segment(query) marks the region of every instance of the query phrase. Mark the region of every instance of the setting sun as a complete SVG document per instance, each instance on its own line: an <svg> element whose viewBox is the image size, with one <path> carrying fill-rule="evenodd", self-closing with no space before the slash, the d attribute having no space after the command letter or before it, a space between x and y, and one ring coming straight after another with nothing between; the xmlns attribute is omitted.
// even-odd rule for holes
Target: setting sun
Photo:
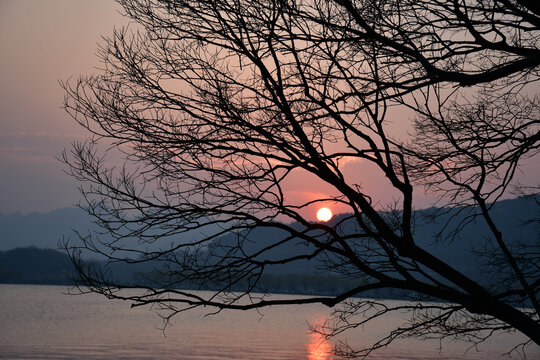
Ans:
<svg viewBox="0 0 540 360"><path fill-rule="evenodd" d="M316 215L319 222L326 222L330 220L331 219L333 215L331 210L329 208L323 207L318 210Z"/></svg>

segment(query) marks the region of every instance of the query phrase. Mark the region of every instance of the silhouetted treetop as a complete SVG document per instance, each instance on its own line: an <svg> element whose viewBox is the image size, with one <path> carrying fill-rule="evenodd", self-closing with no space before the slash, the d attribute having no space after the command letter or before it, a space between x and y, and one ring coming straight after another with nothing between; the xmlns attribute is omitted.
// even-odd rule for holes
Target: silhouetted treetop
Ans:
<svg viewBox="0 0 540 360"><path fill-rule="evenodd" d="M173 315L198 305L221 309L247 309L287 303L322 303L336 308L336 326L325 330L334 335L399 307L368 315L380 305L359 298L369 290L388 289L415 294L415 299L444 301L440 304L405 307L412 313L409 325L394 330L365 352L343 349L350 356L366 354L400 336L457 337L479 343L493 332L518 330L527 336L527 342L540 344L538 242L504 233L492 216L498 202L519 186L516 175L525 160L535 161L540 142L538 104L540 20L539 6L527 1L371 1L367 0L251 1L153 1L119 0L133 24L104 38L98 53L104 65L98 74L65 83L65 109L89 134L88 141L76 143L64 156L70 174L81 181L82 205L96 219L107 239L98 232L78 234L83 247L66 245L89 290L114 298L130 299L136 305L160 304ZM459 237L470 223L482 220L487 226L470 251L485 269L503 274L505 288L497 279L479 283L417 243L415 226L425 220L415 215L413 203L424 185L440 208L438 214L421 213L430 221L444 220L432 240L441 244ZM277 300L253 294L270 270L306 260L316 262L320 271L337 274L349 280L349 286L331 298L312 297ZM82 266L80 251L94 251L114 262L139 263L161 261L164 282L157 288L140 286L140 293L129 292L103 269ZM340 207L348 215L326 222L312 222L311 209L324 203ZM290 183L302 177L307 192L316 188L324 192L307 197L292 196ZM384 203L384 196L365 185L367 177L392 190L393 203ZM250 235L266 228L277 236L254 247ZM187 283L217 289L208 297L178 288ZM347 171L346 164L353 162L363 171ZM109 160L118 151L125 165ZM293 244L298 252L286 252Z"/></svg>

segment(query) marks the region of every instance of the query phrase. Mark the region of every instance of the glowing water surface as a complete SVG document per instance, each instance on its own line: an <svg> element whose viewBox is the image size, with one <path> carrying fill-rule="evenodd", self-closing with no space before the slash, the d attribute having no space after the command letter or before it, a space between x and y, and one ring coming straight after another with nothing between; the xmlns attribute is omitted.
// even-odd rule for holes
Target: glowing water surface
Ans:
<svg viewBox="0 0 540 360"><path fill-rule="evenodd" d="M263 317L257 311L237 312L224 312L205 318L208 308L182 314L163 332L157 329L163 326L160 318L153 312L145 308L130 308L129 303L108 300L98 295L73 296L63 295L67 287L55 286L0 285L0 359L168 359L213 360L236 359L335 360L332 350L334 345L316 334L310 334L308 323L314 325L320 324L328 318L330 310L324 306L284 307L262 309ZM470 359L481 360L505 358L501 354L518 339L514 336L503 336L465 353L467 347L453 343L445 344L441 352L438 342L407 340L398 341L390 347L374 354L368 359ZM368 344L376 340L394 322L401 320L397 318L375 324L347 335L349 344ZM540 358L540 349L529 349L530 358Z"/></svg>

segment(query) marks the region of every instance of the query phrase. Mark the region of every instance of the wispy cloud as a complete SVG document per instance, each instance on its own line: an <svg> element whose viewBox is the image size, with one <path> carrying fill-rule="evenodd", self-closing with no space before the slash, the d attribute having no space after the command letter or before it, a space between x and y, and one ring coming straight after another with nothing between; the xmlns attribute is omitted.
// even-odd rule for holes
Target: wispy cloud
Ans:
<svg viewBox="0 0 540 360"><path fill-rule="evenodd" d="M37 153L38 149L29 148L21 147L0 147L0 158L2 159L20 162L42 162L40 163L49 162L58 162L55 156L51 155L44 155Z"/></svg>
<svg viewBox="0 0 540 360"><path fill-rule="evenodd" d="M0 137L1 141L5 141L7 139L29 139L33 138L50 139L80 139L84 137L83 135L74 133L66 133L50 132L40 131L34 132L19 131L15 132L8 132L0 133Z"/></svg>
<svg viewBox="0 0 540 360"><path fill-rule="evenodd" d="M64 147L68 146L73 140L81 139L81 135L71 134L66 134L47 132L27 132L21 131L19 132L10 132L0 133L0 161L5 162L28 162L51 163L59 162L56 159L59 155Z"/></svg>

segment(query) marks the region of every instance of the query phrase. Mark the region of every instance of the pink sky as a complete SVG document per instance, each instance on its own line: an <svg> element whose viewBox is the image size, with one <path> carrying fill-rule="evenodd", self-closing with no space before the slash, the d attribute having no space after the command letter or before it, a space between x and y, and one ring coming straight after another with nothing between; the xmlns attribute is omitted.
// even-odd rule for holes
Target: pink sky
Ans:
<svg viewBox="0 0 540 360"><path fill-rule="evenodd" d="M95 53L101 36L110 34L115 26L120 26L129 22L118 13L119 6L111 0L50 0L46 1L30 0L3 0L0 4L0 73L1 77L0 88L0 213L23 212L43 212L74 205L79 197L75 181L63 173L62 165L56 158L72 141L83 138L84 134L61 108L64 93L57 81L92 73L100 65ZM352 175L361 177L363 186L380 194L380 202L390 201L393 195L389 188L381 185L360 163L350 163L343 170ZM314 184L312 188L306 188L305 179L301 178L291 180L288 196L310 200L324 195L325 188ZM540 178L540 165L532 162L520 177L528 180ZM424 207L430 204L417 188L417 206ZM408 119L397 119L401 122Z"/></svg>
<svg viewBox="0 0 540 360"><path fill-rule="evenodd" d="M7 213L18 212L47 211L62 207L70 206L77 201L79 195L73 180L63 173L61 164L55 158L74 140L83 136L81 131L61 108L63 99L63 91L57 82L73 76L92 73L99 62L95 55L97 43L103 35L111 33L115 24L120 25L127 22L118 12L119 7L111 0L95 0L91 1L75 0L3 0L0 4L0 72L1 76L0 89L0 212Z"/></svg>

